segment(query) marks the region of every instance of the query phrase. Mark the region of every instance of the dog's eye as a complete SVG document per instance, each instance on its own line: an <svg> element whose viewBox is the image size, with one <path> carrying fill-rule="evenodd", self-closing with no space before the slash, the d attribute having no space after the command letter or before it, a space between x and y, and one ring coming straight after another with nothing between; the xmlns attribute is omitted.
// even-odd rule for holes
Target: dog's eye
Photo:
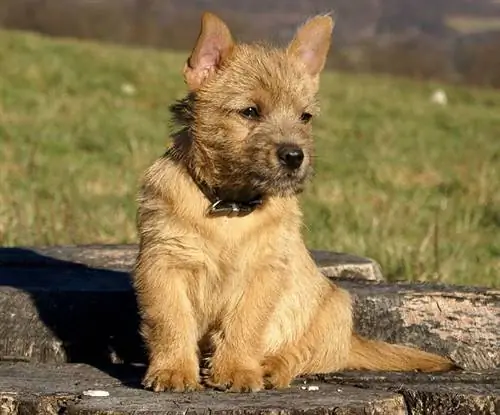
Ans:
<svg viewBox="0 0 500 415"><path fill-rule="evenodd" d="M257 107L249 107L244 109L240 112L243 117L254 120L255 119L257 119L261 116Z"/></svg>
<svg viewBox="0 0 500 415"><path fill-rule="evenodd" d="M300 118L302 122L307 123L312 119L312 114L305 112L303 113L302 113Z"/></svg>

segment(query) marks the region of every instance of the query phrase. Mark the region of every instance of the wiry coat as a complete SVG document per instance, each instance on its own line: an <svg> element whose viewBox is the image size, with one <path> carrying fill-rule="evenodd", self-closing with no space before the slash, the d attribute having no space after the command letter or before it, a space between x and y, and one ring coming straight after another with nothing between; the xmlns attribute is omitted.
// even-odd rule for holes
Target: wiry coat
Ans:
<svg viewBox="0 0 500 415"><path fill-rule="evenodd" d="M190 91L187 97L172 106L173 114L182 127L168 153L153 164L145 174L139 200L138 219L140 249L133 276L142 318L142 330L151 360L143 383L157 391L199 389L203 380L207 385L239 391L259 390L266 384L272 387L286 387L294 377L300 374L336 371L348 368L387 370L447 370L454 366L448 359L415 349L362 339L353 333L350 295L320 273L306 248L301 234L302 217L297 198L311 172L314 152L310 118L318 113L316 93L330 42L333 21L327 16L318 16L301 27L288 47L281 49L260 45L235 44L225 24L208 12L203 18L200 36L183 72ZM206 214L211 203L200 187L200 183L216 192L221 199L246 201L260 196L262 204L249 214L216 216ZM303 162L296 170L285 169L276 154L276 148L286 144L303 150ZM200 358L209 355L206 379L200 378Z"/></svg>

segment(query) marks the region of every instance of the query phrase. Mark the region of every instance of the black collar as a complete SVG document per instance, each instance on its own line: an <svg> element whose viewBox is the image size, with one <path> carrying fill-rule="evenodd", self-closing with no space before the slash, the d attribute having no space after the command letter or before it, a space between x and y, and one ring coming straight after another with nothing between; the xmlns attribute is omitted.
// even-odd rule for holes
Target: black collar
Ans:
<svg viewBox="0 0 500 415"><path fill-rule="evenodd" d="M217 190L209 187L206 183L196 179L187 168L189 174L200 190L210 202L211 204L207 209L206 214L209 216L228 215L233 214L240 216L248 214L254 211L258 206L262 205L263 201L261 196L258 196L250 200L242 201L221 199L217 194ZM165 157L175 158L175 154L171 146L164 154Z"/></svg>
<svg viewBox="0 0 500 415"><path fill-rule="evenodd" d="M199 189L211 203L206 212L208 216L214 216L235 214L235 215L239 216L248 214L252 212L263 203L262 197L258 196L248 201L226 200L222 199L217 195L217 191L209 187L206 183L198 181L193 178Z"/></svg>

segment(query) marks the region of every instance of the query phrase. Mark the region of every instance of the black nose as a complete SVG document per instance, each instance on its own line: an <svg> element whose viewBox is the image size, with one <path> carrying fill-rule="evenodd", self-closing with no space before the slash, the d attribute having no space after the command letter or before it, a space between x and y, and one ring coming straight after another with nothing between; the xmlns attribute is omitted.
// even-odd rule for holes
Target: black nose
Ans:
<svg viewBox="0 0 500 415"><path fill-rule="evenodd" d="M301 165L304 158L304 154L301 148L293 145L283 145L278 148L277 153L278 157L282 164L289 168L294 169L298 169Z"/></svg>

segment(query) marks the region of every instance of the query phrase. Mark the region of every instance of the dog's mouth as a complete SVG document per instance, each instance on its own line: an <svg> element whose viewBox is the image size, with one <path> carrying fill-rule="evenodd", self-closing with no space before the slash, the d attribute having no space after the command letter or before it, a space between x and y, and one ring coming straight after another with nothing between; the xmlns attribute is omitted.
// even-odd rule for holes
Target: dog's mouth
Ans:
<svg viewBox="0 0 500 415"><path fill-rule="evenodd" d="M280 168L275 171L257 172L252 177L252 187L258 192L263 195L276 196L289 196L300 193L303 191L308 178L311 172L311 168L310 167L292 171Z"/></svg>
<svg viewBox="0 0 500 415"><path fill-rule="evenodd" d="M290 171L286 173L277 178L276 183L277 193L282 195L297 194L303 191L309 176L309 168L304 170L291 173Z"/></svg>

